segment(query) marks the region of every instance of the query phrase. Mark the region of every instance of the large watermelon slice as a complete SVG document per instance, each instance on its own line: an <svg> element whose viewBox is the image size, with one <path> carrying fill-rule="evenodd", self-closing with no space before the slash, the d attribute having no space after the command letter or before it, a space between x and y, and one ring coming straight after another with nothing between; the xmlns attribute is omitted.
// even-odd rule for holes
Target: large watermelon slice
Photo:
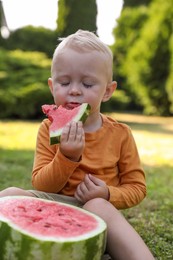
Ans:
<svg viewBox="0 0 173 260"><path fill-rule="evenodd" d="M49 130L50 142L51 146L53 144L59 143L61 134L63 129L66 124L72 121L79 122L77 121L81 121L84 123L88 116L90 111L90 105L86 103L83 103L82 105L74 107L73 109L66 109L65 107L61 106L57 107L56 105L47 105L47 104L42 106L42 110L44 114L46 114L51 122L51 123Z"/></svg>
<svg viewBox="0 0 173 260"><path fill-rule="evenodd" d="M0 259L3 260L79 260L100 260L103 253L105 245L106 225L104 221L98 217L82 209L70 205L31 197L15 196L0 198Z"/></svg>

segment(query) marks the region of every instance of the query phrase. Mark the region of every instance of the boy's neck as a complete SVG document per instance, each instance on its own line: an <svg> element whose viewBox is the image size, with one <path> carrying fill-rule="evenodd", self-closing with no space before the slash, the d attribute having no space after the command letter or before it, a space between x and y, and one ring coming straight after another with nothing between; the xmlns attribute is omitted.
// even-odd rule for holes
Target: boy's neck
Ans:
<svg viewBox="0 0 173 260"><path fill-rule="evenodd" d="M97 131L100 127L101 129L102 123L102 118L100 114L101 113L96 114L94 113L90 115L87 119L84 125L84 130L86 133L93 132Z"/></svg>

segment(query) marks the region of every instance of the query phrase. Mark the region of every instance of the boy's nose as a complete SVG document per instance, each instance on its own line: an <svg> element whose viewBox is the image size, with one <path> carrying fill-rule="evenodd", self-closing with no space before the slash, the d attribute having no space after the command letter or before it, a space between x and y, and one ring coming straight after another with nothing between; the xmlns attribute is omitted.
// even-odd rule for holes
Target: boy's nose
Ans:
<svg viewBox="0 0 173 260"><path fill-rule="evenodd" d="M71 86L69 92L70 95L81 95L81 91L80 87L74 84L74 85Z"/></svg>

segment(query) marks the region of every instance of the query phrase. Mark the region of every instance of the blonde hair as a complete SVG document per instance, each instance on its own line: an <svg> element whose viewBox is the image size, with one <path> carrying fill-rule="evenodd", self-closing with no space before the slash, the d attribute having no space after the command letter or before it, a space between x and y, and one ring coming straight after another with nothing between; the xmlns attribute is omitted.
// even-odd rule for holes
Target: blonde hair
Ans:
<svg viewBox="0 0 173 260"><path fill-rule="evenodd" d="M110 80L112 80L112 74L113 60L113 56L111 51L109 47L105 44L92 32L80 29L75 33L70 35L65 38L61 38L60 40L62 40L55 50L53 56L52 64L53 64L55 60L58 53L63 52L65 48L71 48L77 51L86 52L93 51L97 51L103 54L104 57L107 63L109 74Z"/></svg>

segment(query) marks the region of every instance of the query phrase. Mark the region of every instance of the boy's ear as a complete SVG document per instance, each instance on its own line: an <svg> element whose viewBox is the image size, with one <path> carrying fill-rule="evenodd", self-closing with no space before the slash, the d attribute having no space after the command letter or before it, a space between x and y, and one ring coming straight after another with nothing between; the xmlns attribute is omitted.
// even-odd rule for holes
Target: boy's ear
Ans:
<svg viewBox="0 0 173 260"><path fill-rule="evenodd" d="M53 87L52 78L48 78L48 83L50 90L53 96Z"/></svg>
<svg viewBox="0 0 173 260"><path fill-rule="evenodd" d="M105 93L103 97L102 102L104 102L108 101L111 97L113 93L117 87L117 82L115 81L113 81L107 85Z"/></svg>

